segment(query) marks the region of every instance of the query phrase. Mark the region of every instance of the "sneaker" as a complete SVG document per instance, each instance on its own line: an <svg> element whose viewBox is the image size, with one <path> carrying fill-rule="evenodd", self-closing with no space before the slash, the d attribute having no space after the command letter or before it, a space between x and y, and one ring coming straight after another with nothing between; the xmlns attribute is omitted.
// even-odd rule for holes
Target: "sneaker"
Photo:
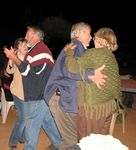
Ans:
<svg viewBox="0 0 136 150"><path fill-rule="evenodd" d="M44 149L47 150L58 150L58 148L57 148L53 145L52 144L48 147Z"/></svg>

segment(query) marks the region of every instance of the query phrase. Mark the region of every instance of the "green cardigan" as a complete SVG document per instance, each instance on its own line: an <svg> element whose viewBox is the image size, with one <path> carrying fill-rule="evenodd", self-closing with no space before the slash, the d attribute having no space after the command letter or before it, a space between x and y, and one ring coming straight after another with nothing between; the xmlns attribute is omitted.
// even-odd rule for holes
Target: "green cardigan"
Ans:
<svg viewBox="0 0 136 150"><path fill-rule="evenodd" d="M97 113L97 118L99 118L102 116L106 116L110 113L116 111L118 108L118 103L116 103L120 101L120 93L121 85L118 64L114 55L111 51L105 48L91 48L93 49L88 49L83 55L79 57L74 57L73 54L73 50L66 52L66 63L68 70L72 73L80 73L82 77L83 81L78 81L78 103L79 107L84 107L86 111L86 115L91 117L92 119L93 115L93 112L94 108ZM106 84L100 89L97 87L95 83L89 83L85 81L84 70L87 69L96 69L104 64L105 64L105 68L102 72L109 77L106 81ZM116 98L117 102L115 100Z"/></svg>

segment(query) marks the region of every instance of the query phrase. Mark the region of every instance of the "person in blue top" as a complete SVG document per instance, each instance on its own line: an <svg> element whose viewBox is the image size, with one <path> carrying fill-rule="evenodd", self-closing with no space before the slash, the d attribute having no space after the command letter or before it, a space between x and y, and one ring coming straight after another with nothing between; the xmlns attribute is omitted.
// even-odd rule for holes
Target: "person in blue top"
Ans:
<svg viewBox="0 0 136 150"><path fill-rule="evenodd" d="M56 61L45 88L44 93L44 98L47 103L49 106L53 116L55 120L62 139L62 142L59 148L59 150L64 150L68 147L77 143L78 143L77 134L77 115L78 111L77 92L77 80L81 80L80 73L79 75L71 74L68 71L66 67L65 60L66 56L65 55L64 49L62 49ZM83 22L79 22L77 23L72 25L71 32L71 42L72 42L77 45L75 52L75 56L78 56L85 52L92 38L90 34L91 32L91 28L89 24ZM95 83L99 86L105 83L105 80L106 76L100 72L105 67L103 66L95 70L86 70L85 75L86 75L86 79L88 82L95 81Z"/></svg>

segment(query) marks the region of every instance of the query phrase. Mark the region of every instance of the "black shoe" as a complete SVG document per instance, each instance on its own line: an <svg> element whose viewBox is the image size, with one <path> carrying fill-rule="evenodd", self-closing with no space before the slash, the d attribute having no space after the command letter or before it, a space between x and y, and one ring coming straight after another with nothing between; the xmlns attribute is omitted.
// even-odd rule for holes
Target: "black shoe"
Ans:
<svg viewBox="0 0 136 150"><path fill-rule="evenodd" d="M17 146L10 146L10 150L17 150Z"/></svg>
<svg viewBox="0 0 136 150"><path fill-rule="evenodd" d="M58 150L58 148L57 148L53 145L52 144L48 147L44 149L47 150Z"/></svg>

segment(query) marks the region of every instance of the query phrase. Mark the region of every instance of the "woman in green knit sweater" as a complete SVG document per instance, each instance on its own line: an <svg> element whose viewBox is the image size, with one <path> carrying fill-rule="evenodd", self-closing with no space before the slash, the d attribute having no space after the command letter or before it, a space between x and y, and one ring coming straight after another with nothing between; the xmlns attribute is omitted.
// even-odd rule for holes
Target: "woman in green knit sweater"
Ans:
<svg viewBox="0 0 136 150"><path fill-rule="evenodd" d="M88 49L83 55L79 57L75 57L73 56L74 52L73 51L76 45L71 44L73 43L68 44L65 48L66 56L66 64L69 71L69 72L74 73L80 73L82 77L83 81L77 81L78 83L78 106L79 110L78 115L78 129L79 139L86 136L90 135L91 133L100 134L109 134L109 129L113 112L115 112L118 108L118 102L120 102L120 91L121 87L120 80L119 69L118 64L114 55L112 52L116 50L117 50L117 39L115 34L112 29L108 28L100 28L94 35L94 42L95 48ZM108 76L105 85L100 87L99 89L94 82L90 83L85 80L84 70L87 69L95 69L99 67L104 64L105 64L105 69L104 67L103 73Z"/></svg>

